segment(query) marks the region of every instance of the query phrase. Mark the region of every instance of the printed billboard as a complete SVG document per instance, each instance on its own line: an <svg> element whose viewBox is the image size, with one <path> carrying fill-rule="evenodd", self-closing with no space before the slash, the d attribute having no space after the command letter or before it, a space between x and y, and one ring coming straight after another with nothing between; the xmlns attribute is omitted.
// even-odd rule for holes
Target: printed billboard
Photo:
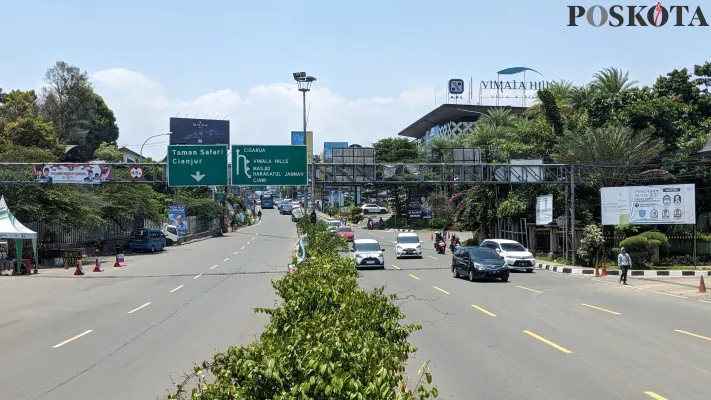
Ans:
<svg viewBox="0 0 711 400"><path fill-rule="evenodd" d="M228 120L219 120L178 118L170 118L170 145L230 145L230 125Z"/></svg>
<svg viewBox="0 0 711 400"><path fill-rule="evenodd" d="M311 162L313 153L313 132L308 130L304 136L304 131L291 131L291 145L307 145L307 158L308 162Z"/></svg>
<svg viewBox="0 0 711 400"><path fill-rule="evenodd" d="M536 225L547 225L553 223L553 194L538 196L536 203Z"/></svg>
<svg viewBox="0 0 711 400"><path fill-rule="evenodd" d="M692 225L696 223L695 197L695 184L681 184L679 185L641 186L621 187L613 187L601 188L601 209L602 225L643 225L666 224L685 224Z"/></svg>
<svg viewBox="0 0 711 400"><path fill-rule="evenodd" d="M168 218L169 224L176 226L178 235L182 236L186 235L187 231L187 226L186 205L172 205L168 207Z"/></svg>
<svg viewBox="0 0 711 400"><path fill-rule="evenodd" d="M324 159L327 160L331 160L333 156L333 149L336 148L347 148L348 146L348 142L324 142Z"/></svg>
<svg viewBox="0 0 711 400"><path fill-rule="evenodd" d="M427 195L410 195L408 203L408 214L409 218L413 218L432 219L432 208L429 202L429 199Z"/></svg>
<svg viewBox="0 0 711 400"><path fill-rule="evenodd" d="M110 165L96 164L39 164L33 166L33 174L35 181L43 183L48 183L89 184L99 184L110 181L111 169Z"/></svg>

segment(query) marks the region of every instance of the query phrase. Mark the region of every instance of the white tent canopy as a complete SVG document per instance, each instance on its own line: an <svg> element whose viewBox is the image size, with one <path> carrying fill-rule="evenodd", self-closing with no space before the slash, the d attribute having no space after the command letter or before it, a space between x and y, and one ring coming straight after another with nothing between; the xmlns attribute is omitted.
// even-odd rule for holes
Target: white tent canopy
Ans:
<svg viewBox="0 0 711 400"><path fill-rule="evenodd" d="M24 226L23 224L16 219L10 210L3 196L0 196L0 238L9 239L15 239L15 246L18 259L17 268L20 272L23 247L23 240L27 239L32 241L35 265L37 265L37 233Z"/></svg>

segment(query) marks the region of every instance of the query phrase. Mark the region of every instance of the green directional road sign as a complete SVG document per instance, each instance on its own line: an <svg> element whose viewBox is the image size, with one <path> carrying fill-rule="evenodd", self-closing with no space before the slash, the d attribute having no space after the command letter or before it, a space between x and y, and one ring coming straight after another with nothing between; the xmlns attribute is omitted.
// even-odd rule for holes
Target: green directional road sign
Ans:
<svg viewBox="0 0 711 400"><path fill-rule="evenodd" d="M207 186L224 186L228 184L228 146L224 145L168 145L168 185L172 187Z"/></svg>
<svg viewBox="0 0 711 400"><path fill-rule="evenodd" d="M266 186L270 185L285 186L299 186L308 184L307 165L307 147L303 145L232 145L232 185L239 186Z"/></svg>

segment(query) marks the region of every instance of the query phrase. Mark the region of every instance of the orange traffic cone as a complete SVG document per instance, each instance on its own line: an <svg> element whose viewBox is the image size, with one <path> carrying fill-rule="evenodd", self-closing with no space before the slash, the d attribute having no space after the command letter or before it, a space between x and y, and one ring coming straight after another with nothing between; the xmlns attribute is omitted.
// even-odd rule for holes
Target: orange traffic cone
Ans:
<svg viewBox="0 0 711 400"><path fill-rule="evenodd" d="M430 236L430 240L433 241L434 239L433 231Z"/></svg>
<svg viewBox="0 0 711 400"><path fill-rule="evenodd" d="M101 268L101 263L99 259L97 257L96 259L95 266L93 270L93 272L102 272L104 271L102 267Z"/></svg>
<svg viewBox="0 0 711 400"><path fill-rule="evenodd" d="M703 276L701 276L700 281L699 289L699 293L706 293L706 288Z"/></svg>
<svg viewBox="0 0 711 400"><path fill-rule="evenodd" d="M81 265L81 261L79 260L77 260L76 267L74 274L75 275L84 275L83 269L82 269Z"/></svg>
<svg viewBox="0 0 711 400"><path fill-rule="evenodd" d="M447 239L451 239L451 232L448 232L447 235Z"/></svg>
<svg viewBox="0 0 711 400"><path fill-rule="evenodd" d="M595 277L599 277L600 276L597 262L595 265Z"/></svg>
<svg viewBox="0 0 711 400"><path fill-rule="evenodd" d="M601 276L607 276L607 272L606 265L607 264L603 263L602 268L602 272Z"/></svg>

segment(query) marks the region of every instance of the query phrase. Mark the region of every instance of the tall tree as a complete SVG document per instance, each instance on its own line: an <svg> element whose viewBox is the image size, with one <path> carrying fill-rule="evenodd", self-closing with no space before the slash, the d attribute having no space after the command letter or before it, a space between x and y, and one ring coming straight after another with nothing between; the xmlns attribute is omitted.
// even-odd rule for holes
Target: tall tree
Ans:
<svg viewBox="0 0 711 400"><path fill-rule="evenodd" d="M77 67L70 65L60 60L46 72L45 79L46 85L43 89L43 110L49 120L54 124L58 142L66 144L87 144L87 135L95 125L97 105L95 96L87 73L82 71Z"/></svg>
<svg viewBox="0 0 711 400"><path fill-rule="evenodd" d="M567 132L558 144L557 153L552 155L553 159L558 162L570 164L590 164L582 168L581 175L585 184L597 191L602 187L611 186L621 186L628 182L644 163L660 154L664 148L662 142L653 138L646 132L638 133L627 127L611 126L600 128L590 129L585 132Z"/></svg>
<svg viewBox="0 0 711 400"><path fill-rule="evenodd" d="M555 136L560 137L563 135L564 129L563 119L561 113L554 96L548 89L538 91L538 98L539 98L547 121L554 128Z"/></svg>
<svg viewBox="0 0 711 400"><path fill-rule="evenodd" d="M4 122L0 131L0 137L5 140L15 145L51 150L55 147L53 143L54 137L53 126L45 121L39 113L40 108L37 97L34 91L22 92L24 91L15 90L5 95L4 103L0 107L0 117Z"/></svg>
<svg viewBox="0 0 711 400"><path fill-rule="evenodd" d="M375 154L376 162L404 163L413 162L417 162L419 159L419 152L417 147L414 142L412 142L406 138L383 138L374 143L373 146Z"/></svg>
<svg viewBox="0 0 711 400"><path fill-rule="evenodd" d="M91 127L86 136L86 144L95 149L97 149L101 143L115 143L119 136L119 129L117 125L115 116L113 112L106 104L101 96L93 92L95 103L95 117L94 122Z"/></svg>

